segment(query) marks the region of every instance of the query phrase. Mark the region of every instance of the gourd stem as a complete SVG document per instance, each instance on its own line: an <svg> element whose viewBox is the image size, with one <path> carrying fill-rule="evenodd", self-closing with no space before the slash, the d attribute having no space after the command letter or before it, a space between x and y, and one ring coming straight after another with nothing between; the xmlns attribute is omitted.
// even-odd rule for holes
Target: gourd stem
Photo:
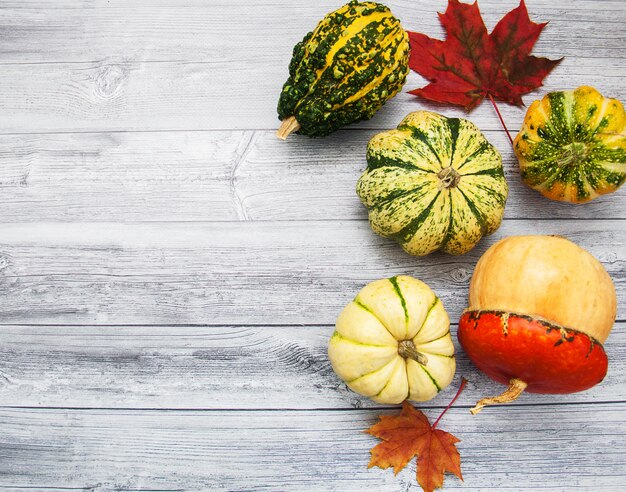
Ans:
<svg viewBox="0 0 626 492"><path fill-rule="evenodd" d="M412 340L404 340L398 343L398 354L405 359L409 358L417 362L422 365L428 365L428 358L423 354L417 351L417 348Z"/></svg>
<svg viewBox="0 0 626 492"><path fill-rule="evenodd" d="M441 180L441 187L448 189L453 188L457 186L461 179L461 175L450 165L437 173L437 177Z"/></svg>
<svg viewBox="0 0 626 492"><path fill-rule="evenodd" d="M509 381L509 387L503 393L498 396L480 399L475 406L469 411L474 415L481 411L484 406L496 404L508 403L517 399L527 387L527 383L519 379L514 378Z"/></svg>
<svg viewBox="0 0 626 492"><path fill-rule="evenodd" d="M289 116L291 117L286 118L282 121L281 125L276 134L279 139L285 140L290 133L300 130L300 125L294 116Z"/></svg>
<svg viewBox="0 0 626 492"><path fill-rule="evenodd" d="M514 142L501 114L497 105L492 95L490 93L488 96L496 112L505 131L512 146L514 146Z"/></svg>

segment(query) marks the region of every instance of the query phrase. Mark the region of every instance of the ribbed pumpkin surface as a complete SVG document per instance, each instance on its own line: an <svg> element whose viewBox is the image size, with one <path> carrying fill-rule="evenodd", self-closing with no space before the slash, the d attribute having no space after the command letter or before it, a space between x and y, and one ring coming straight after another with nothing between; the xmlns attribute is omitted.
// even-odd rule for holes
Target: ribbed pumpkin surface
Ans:
<svg viewBox="0 0 626 492"><path fill-rule="evenodd" d="M381 403L400 403L406 399L417 401L430 400L451 382L456 368L453 345L450 333L448 316L441 302L430 288L419 280L406 276L401 276L370 283L362 289L354 300L344 308L336 323L336 330L329 344L329 357L335 372L355 391ZM399 346L404 341L411 341L415 350L424 356L423 363L401 356Z"/></svg>
<svg viewBox="0 0 626 492"><path fill-rule="evenodd" d="M508 188L503 172L501 156L475 125L465 119L449 118L432 112L420 111L408 115L396 129L376 135L368 144L367 157L368 167L357 183L357 193L369 211L369 219L373 230L383 236L396 239L409 254L425 255L439 249L452 254L462 254L473 248L482 236L496 230L500 225L508 192Z"/></svg>
<svg viewBox="0 0 626 492"><path fill-rule="evenodd" d="M626 180L626 116L623 106L618 100L605 98L595 88L583 86L573 91L562 91L549 93L542 100L533 102L526 115L522 129L515 139L514 148L520 164L522 178L526 184L552 199L579 203L589 201L601 195L615 191Z"/></svg>
<svg viewBox="0 0 626 492"><path fill-rule="evenodd" d="M295 46L289 69L290 76L283 88L278 105L278 113L281 120L294 116L300 126L299 133L311 136L324 136L347 124L360 120L371 118L378 109L401 89L408 73L408 62L409 48L408 35L386 6L372 2L352 2L326 16L311 33Z"/></svg>

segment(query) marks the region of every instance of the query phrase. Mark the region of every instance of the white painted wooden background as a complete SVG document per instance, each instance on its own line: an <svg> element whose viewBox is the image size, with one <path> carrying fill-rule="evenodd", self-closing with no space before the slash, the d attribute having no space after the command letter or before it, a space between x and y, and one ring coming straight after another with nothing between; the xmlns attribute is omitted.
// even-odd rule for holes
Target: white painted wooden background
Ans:
<svg viewBox="0 0 626 492"><path fill-rule="evenodd" d="M618 322L606 345L611 364L605 382L586 393L558 396L524 395L514 404L471 416L467 409L479 397L502 389L477 372L461 351L454 385L422 408L433 419L450 399L463 374L471 383L441 425L459 437L465 483L448 475L445 490L624 490L626 486L626 217L625 190L580 207L552 203L521 185L514 156L492 108L486 103L469 115L502 152L511 192L502 228L466 256L413 258L371 232L353 188L364 165L364 144L377 131L395 126L406 113L425 107L461 117L465 112L422 103L405 92L423 83L418 76L373 119L317 141L293 135L286 143L276 140L276 103L294 44L327 12L341 5L341 0L1 0L0 17L0 489L65 490L417 490L414 464L399 474L366 467L375 438L360 432L393 408L379 406L347 390L330 369L325 348L338 312L367 281L403 273L425 279L442 298L454 322L465 306L469 277L480 254L497 239L509 234L550 233L565 235L587 248L603 262L615 281L619 299ZM528 102L548 91L592 84L608 95L625 100L626 5L623 1L527 0L533 19L550 22L534 51L541 56L565 57L541 90L525 98ZM406 28L442 36L435 12L446 9L444 0L388 0ZM480 0L489 29L518 0ZM518 130L525 111L501 105L511 129Z"/></svg>

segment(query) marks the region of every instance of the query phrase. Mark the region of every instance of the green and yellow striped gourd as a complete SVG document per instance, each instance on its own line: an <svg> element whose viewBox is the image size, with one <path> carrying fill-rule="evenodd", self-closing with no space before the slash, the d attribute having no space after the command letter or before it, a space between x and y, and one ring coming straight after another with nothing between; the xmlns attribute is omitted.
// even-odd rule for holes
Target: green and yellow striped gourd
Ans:
<svg viewBox="0 0 626 492"><path fill-rule="evenodd" d="M357 192L361 200L368 209L371 227L377 234L397 240L408 253L421 256L439 250L452 254L462 254L472 249L483 236L496 230L501 222L509 189L504 177L501 156L473 123L465 119L449 118L429 111L418 111L408 115L396 129L378 134L369 141L367 152L368 167L358 181Z"/></svg>
<svg viewBox="0 0 626 492"><path fill-rule="evenodd" d="M282 90L278 105L278 113L282 124L277 135L283 139L293 131L313 137L325 136L347 124L372 117L384 103L401 89L408 73L409 42L407 33L386 6L373 2L362 2L353 1L323 18L314 31L307 34L302 41L295 46L289 69L289 77Z"/></svg>
<svg viewBox="0 0 626 492"><path fill-rule="evenodd" d="M576 203L587 202L603 194L612 193L626 181L626 114L620 101L603 97L601 93L589 86L582 86L573 91L550 92L541 100L536 101L529 107L521 130L515 139L514 148L519 161L523 182L550 199Z"/></svg>

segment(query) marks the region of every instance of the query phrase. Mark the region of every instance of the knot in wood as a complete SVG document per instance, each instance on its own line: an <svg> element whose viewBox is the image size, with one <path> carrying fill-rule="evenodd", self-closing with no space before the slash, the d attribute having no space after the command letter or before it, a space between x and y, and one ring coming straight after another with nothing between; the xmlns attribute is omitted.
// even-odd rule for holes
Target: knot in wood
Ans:
<svg viewBox="0 0 626 492"><path fill-rule="evenodd" d="M97 95L104 99L108 99L113 97L122 85L128 74L128 70L120 65L104 65L99 68L95 78L95 91Z"/></svg>

